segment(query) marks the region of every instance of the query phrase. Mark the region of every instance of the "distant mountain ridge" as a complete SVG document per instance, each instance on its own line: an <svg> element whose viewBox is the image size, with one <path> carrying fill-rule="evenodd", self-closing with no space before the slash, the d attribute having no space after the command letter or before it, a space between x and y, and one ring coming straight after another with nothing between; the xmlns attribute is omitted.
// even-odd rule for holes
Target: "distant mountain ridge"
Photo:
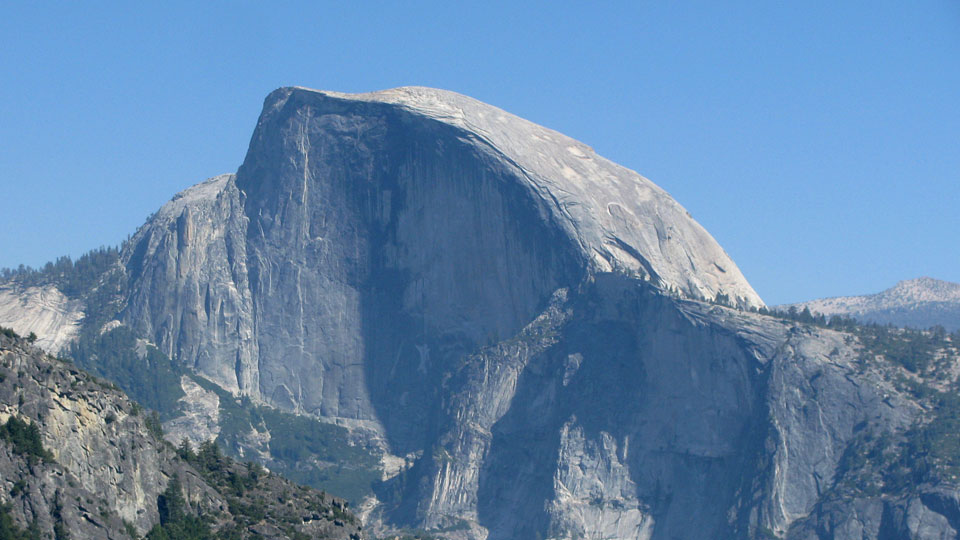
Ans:
<svg viewBox="0 0 960 540"><path fill-rule="evenodd" d="M799 310L807 308L814 313L819 313L829 317L835 315L848 316L866 323L874 323L923 328L939 325L950 331L960 329L960 284L927 277L900 281L894 286L879 293L868 295L827 298L780 306L783 310L794 306Z"/></svg>

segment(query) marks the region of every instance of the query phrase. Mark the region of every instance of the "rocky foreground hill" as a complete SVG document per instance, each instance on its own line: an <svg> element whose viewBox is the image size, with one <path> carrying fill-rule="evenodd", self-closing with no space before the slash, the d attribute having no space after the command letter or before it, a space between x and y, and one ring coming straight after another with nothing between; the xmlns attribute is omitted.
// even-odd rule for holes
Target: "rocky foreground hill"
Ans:
<svg viewBox="0 0 960 540"><path fill-rule="evenodd" d="M939 325L950 331L960 330L960 284L925 277L898 282L894 287L878 293L869 295L826 298L782 306L781 309L795 308L799 310L808 309L813 313L822 314L828 318L835 315L851 317L864 323L889 324L924 329Z"/></svg>
<svg viewBox="0 0 960 540"><path fill-rule="evenodd" d="M253 464L241 464L223 456L215 445L205 445L195 450L186 446L176 449L163 439L159 422L115 387L80 370L68 362L47 356L7 329L0 329L0 523L0 535L4 538L45 539L126 539L255 538L300 539L305 538L360 539L358 520L346 510L346 501L287 482Z"/></svg>
<svg viewBox="0 0 960 540"><path fill-rule="evenodd" d="M210 179L173 197L119 250L101 250L78 262L59 261L40 272L13 275L0 292L0 312L22 333L36 320L38 339L63 344L77 363L113 380L160 415L169 431L198 443L215 438L228 452L354 499L366 532L472 539L675 538L953 538L960 529L956 335L862 328L846 321L827 327L763 315L763 303L726 253L668 194L643 177L604 159L577 141L458 94L419 87L353 95L285 87L268 96L244 163L236 173Z"/></svg>

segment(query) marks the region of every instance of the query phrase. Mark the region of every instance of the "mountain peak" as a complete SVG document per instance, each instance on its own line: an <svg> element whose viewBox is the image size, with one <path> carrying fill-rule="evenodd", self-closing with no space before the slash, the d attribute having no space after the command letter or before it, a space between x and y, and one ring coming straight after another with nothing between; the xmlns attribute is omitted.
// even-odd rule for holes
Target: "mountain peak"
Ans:
<svg viewBox="0 0 960 540"><path fill-rule="evenodd" d="M849 316L862 321L922 328L939 325L951 330L960 329L960 284L927 277L921 277L900 281L892 287L876 294L827 298L792 304L799 309L809 308L811 312L820 313L828 317L835 315Z"/></svg>
<svg viewBox="0 0 960 540"><path fill-rule="evenodd" d="M704 228L664 190L640 174L601 157L586 144L485 103L451 91L411 86L367 93L352 94L295 87L279 88L267 98L258 131L265 127L269 119L287 115L380 115L398 111L457 128L460 138L503 162L532 197L541 200L550 213L544 217L573 241L594 272L615 272L642 277L662 289L678 291L686 297L712 299L723 293L738 305L758 307L764 304L731 259Z"/></svg>
<svg viewBox="0 0 960 540"><path fill-rule="evenodd" d="M923 277L900 281L895 286L878 294L897 298L913 301L960 301L960 284L924 276Z"/></svg>

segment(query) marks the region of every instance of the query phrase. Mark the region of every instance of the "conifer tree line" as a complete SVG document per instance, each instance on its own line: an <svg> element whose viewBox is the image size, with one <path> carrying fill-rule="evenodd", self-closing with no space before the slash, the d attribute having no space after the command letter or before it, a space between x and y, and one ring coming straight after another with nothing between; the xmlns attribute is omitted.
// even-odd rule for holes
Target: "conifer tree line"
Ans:
<svg viewBox="0 0 960 540"><path fill-rule="evenodd" d="M95 286L102 275L112 266L119 261L120 248L102 246L84 254L75 261L69 256L61 256L53 262L48 262L41 268L37 269L20 264L16 269L6 268L0 269L0 281L12 281L26 286L55 285L67 296L76 297Z"/></svg>

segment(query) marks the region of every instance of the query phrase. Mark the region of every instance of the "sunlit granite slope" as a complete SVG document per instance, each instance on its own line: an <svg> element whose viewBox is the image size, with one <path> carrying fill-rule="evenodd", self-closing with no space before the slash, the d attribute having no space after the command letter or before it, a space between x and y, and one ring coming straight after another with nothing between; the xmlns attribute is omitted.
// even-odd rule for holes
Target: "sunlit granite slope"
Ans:
<svg viewBox="0 0 960 540"><path fill-rule="evenodd" d="M269 95L238 173L216 177L185 191L163 206L124 246L116 269L123 277L116 311L87 317L128 329L186 367L239 396L236 400L182 379L182 413L210 418L170 423L189 438L223 434L209 410L253 402L347 426L353 440L381 451L383 474L360 509L367 530L387 534L424 528L437 536L494 540L533 538L893 538L950 536L960 529L950 482L889 496L868 493L836 494L858 440L903 431L924 420L924 407L882 372L864 364L856 337L750 313L763 303L717 243L665 192L637 174L610 162L575 140L458 94L420 87L354 95L284 87ZM270 454L270 433L250 427L258 455Z"/></svg>

